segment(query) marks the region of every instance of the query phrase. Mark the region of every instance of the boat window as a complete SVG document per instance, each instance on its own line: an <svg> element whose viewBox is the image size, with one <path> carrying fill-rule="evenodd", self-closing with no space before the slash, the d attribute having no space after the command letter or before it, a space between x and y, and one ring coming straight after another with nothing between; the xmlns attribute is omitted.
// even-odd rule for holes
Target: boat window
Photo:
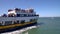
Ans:
<svg viewBox="0 0 60 34"><path fill-rule="evenodd" d="M32 19L30 19L30 22L34 20Z"/></svg>
<svg viewBox="0 0 60 34"><path fill-rule="evenodd" d="M0 23L0 26L2 26L2 23Z"/></svg>
<svg viewBox="0 0 60 34"><path fill-rule="evenodd" d="M14 21L14 24L17 24L17 21Z"/></svg>
<svg viewBox="0 0 60 34"><path fill-rule="evenodd" d="M25 16L23 15L25 14L20 14L21 17Z"/></svg>
<svg viewBox="0 0 60 34"><path fill-rule="evenodd" d="M34 16L38 16L39 15L27 14L17 14L17 17L28 17L26 16L30 17Z"/></svg>
<svg viewBox="0 0 60 34"><path fill-rule="evenodd" d="M36 21L38 19L30 19L30 23L32 21Z"/></svg>
<svg viewBox="0 0 60 34"><path fill-rule="evenodd" d="M17 20L17 23L19 23L19 20Z"/></svg>
<svg viewBox="0 0 60 34"><path fill-rule="evenodd" d="M28 16L33 16L29 14L28 14Z"/></svg>
<svg viewBox="0 0 60 34"><path fill-rule="evenodd" d="M27 14L24 14L24 16L27 16Z"/></svg>
<svg viewBox="0 0 60 34"><path fill-rule="evenodd" d="M25 23L25 20L21 20L21 24Z"/></svg>
<svg viewBox="0 0 60 34"><path fill-rule="evenodd" d="M9 25L12 24L12 21L5 21L5 25Z"/></svg>
<svg viewBox="0 0 60 34"><path fill-rule="evenodd" d="M15 20L17 21L14 21L14 24L19 24L19 20Z"/></svg>
<svg viewBox="0 0 60 34"><path fill-rule="evenodd" d="M20 17L20 14L17 14L17 17Z"/></svg>
<svg viewBox="0 0 60 34"><path fill-rule="evenodd" d="M23 17L27 16L27 14L17 14L17 17Z"/></svg>

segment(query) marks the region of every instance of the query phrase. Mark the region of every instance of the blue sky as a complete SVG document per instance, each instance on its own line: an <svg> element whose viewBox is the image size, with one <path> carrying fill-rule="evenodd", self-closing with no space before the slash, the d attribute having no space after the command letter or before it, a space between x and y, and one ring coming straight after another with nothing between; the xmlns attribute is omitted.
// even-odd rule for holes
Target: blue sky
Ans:
<svg viewBox="0 0 60 34"><path fill-rule="evenodd" d="M60 0L0 0L0 15L3 15L1 14L6 13L7 15L8 10L7 12L8 9L19 8L25 9L28 8L34 8L34 9L37 13L38 15L39 13L40 17L60 17Z"/></svg>

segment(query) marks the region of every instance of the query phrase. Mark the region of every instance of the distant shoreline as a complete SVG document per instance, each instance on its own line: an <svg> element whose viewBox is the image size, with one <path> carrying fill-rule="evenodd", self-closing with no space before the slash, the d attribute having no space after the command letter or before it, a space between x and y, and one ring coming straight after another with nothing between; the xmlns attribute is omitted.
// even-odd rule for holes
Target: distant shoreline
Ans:
<svg viewBox="0 0 60 34"><path fill-rule="evenodd" d="M41 18L45 18L45 17L39 17ZM46 19L47 18L49 17L46 17ZM51 16L50 18L52 18ZM55 18L55 17L54 16L54 18Z"/></svg>

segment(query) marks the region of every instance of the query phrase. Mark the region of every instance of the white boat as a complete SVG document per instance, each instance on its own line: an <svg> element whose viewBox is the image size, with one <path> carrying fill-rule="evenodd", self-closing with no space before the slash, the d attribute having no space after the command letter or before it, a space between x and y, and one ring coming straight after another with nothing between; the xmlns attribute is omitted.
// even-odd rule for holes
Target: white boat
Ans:
<svg viewBox="0 0 60 34"><path fill-rule="evenodd" d="M11 10L13 9L9 9L8 12L7 16L6 14L1 15L0 18L0 33L10 32L18 30L24 28L36 25L37 23L37 21L39 17L39 15L37 15L35 11L32 9L23 10L25 9L14 8L16 9Z"/></svg>

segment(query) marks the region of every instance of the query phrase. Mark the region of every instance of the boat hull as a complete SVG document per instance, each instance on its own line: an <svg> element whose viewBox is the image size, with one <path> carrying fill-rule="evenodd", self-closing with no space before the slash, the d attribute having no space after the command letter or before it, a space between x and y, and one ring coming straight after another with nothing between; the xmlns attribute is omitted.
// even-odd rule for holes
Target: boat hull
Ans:
<svg viewBox="0 0 60 34"><path fill-rule="evenodd" d="M23 28L24 28L36 25L37 23L36 21L35 23L27 24L23 26L17 26L13 28L4 29L0 29L0 33L10 32L22 29Z"/></svg>

